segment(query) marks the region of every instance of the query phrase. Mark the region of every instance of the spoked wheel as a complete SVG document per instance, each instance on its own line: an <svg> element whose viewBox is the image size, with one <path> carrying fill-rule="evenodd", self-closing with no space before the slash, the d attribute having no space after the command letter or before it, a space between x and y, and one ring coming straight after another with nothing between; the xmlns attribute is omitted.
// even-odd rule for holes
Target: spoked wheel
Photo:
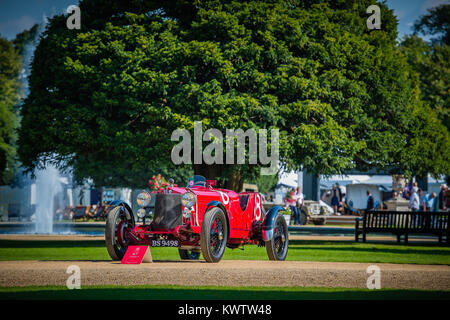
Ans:
<svg viewBox="0 0 450 320"><path fill-rule="evenodd" d="M270 260L285 260L288 250L288 241L289 243L288 234L288 228L285 220L282 215L278 214L275 220L273 234L273 236L271 240L265 242L266 250Z"/></svg>
<svg viewBox="0 0 450 320"><path fill-rule="evenodd" d="M203 256L207 262L216 262L220 261L223 255L226 245L228 238L228 228L226 219L225 214L220 208L216 207L207 212L204 216L201 231L201 248Z"/></svg>
<svg viewBox="0 0 450 320"><path fill-rule="evenodd" d="M126 207L119 205L109 211L106 223L105 230L105 240L107 249L110 256L113 260L122 260L123 256L124 256L129 244L129 233L133 229L135 225L134 218L132 214Z"/></svg>
<svg viewBox="0 0 450 320"><path fill-rule="evenodd" d="M200 252L196 251L189 250L183 249L178 249L180 257L183 260L198 260L200 256Z"/></svg>

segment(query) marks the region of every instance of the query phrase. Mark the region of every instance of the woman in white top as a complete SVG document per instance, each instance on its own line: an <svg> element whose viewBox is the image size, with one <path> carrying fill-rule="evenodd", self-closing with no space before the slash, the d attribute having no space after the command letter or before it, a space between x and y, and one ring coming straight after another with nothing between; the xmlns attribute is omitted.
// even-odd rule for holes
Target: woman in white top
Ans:
<svg viewBox="0 0 450 320"><path fill-rule="evenodd" d="M295 198L297 207L297 211L295 216L294 217L294 224L301 224L301 220L300 218L302 207L304 203L304 196L301 191L301 187L298 187L295 193Z"/></svg>

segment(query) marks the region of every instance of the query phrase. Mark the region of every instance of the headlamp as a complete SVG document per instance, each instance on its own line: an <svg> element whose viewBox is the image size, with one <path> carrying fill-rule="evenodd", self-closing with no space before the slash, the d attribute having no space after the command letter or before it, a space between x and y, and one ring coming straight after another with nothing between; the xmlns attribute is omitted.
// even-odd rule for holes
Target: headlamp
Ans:
<svg viewBox="0 0 450 320"><path fill-rule="evenodd" d="M183 212L183 216L185 219L189 219L191 215L191 213L190 209L186 208L185 208Z"/></svg>
<svg viewBox="0 0 450 320"><path fill-rule="evenodd" d="M144 218L146 214L146 210L143 208L141 208L137 210L137 216L140 218Z"/></svg>
<svg viewBox="0 0 450 320"><path fill-rule="evenodd" d="M195 205L196 201L197 201L196 196L195 194L189 191L182 196L182 205L185 207L190 209L191 208Z"/></svg>
<svg viewBox="0 0 450 320"><path fill-rule="evenodd" d="M151 199L151 195L147 191L143 191L138 194L136 199L137 203L140 207L147 207L150 203Z"/></svg>

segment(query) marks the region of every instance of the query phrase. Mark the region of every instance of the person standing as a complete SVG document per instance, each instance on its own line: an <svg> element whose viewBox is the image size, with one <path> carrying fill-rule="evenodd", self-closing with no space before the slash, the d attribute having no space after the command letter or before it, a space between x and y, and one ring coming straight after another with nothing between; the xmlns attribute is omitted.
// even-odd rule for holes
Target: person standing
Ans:
<svg viewBox="0 0 450 320"><path fill-rule="evenodd" d="M444 185L441 185L441 189L439 193L439 197L438 199L439 205L439 210L444 211L446 207L446 195L447 189L448 189L446 184L442 184Z"/></svg>
<svg viewBox="0 0 450 320"><path fill-rule="evenodd" d="M296 192L295 194L297 209L296 215L294 218L294 224L297 224L302 225L300 217L301 216L302 208L304 204L304 196L302 192L301 191L301 187L298 187Z"/></svg>
<svg viewBox="0 0 450 320"><path fill-rule="evenodd" d="M409 208L413 211L419 211L420 209L420 200L417 187L413 187L411 192L409 204Z"/></svg>
<svg viewBox="0 0 450 320"><path fill-rule="evenodd" d="M334 215L337 215L338 211L339 202L338 193L338 189L336 185L333 185L332 192L331 206L332 206L334 211Z"/></svg>
<svg viewBox="0 0 450 320"><path fill-rule="evenodd" d="M369 211L373 211L374 209L374 199L370 191L368 190L367 189L366 193L368 197L367 202L367 206L366 210Z"/></svg>
<svg viewBox="0 0 450 320"><path fill-rule="evenodd" d="M402 196L407 200L411 199L410 198L411 189L411 185L406 179L406 183L402 193Z"/></svg>
<svg viewBox="0 0 450 320"><path fill-rule="evenodd" d="M289 192L288 193L285 200L286 205L288 206L291 212L291 220L293 217L294 221L297 214L297 207L296 203L295 190L293 189Z"/></svg>
<svg viewBox="0 0 450 320"><path fill-rule="evenodd" d="M435 198L434 197L431 209L432 212L439 212L439 200L436 195Z"/></svg>
<svg viewBox="0 0 450 320"><path fill-rule="evenodd" d="M446 202L445 205L445 210L449 211L450 209L450 188L447 188L446 193L445 191L445 196L444 198Z"/></svg>
<svg viewBox="0 0 450 320"><path fill-rule="evenodd" d="M435 202L434 200L436 197L436 195L433 191L433 193L425 195L422 202L422 211L426 212L430 212L432 211L433 203Z"/></svg>

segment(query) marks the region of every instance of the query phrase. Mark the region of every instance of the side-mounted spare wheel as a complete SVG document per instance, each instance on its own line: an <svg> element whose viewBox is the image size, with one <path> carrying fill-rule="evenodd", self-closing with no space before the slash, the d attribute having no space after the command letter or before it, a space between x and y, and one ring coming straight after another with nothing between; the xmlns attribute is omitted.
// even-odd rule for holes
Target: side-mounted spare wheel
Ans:
<svg viewBox="0 0 450 320"><path fill-rule="evenodd" d="M265 241L265 245L268 256L270 260L274 260L279 261L285 260L287 255L288 249L288 241L289 243L288 234L288 229L287 224L282 214L278 214L274 220L273 231L273 235L271 239L267 241Z"/></svg>
<svg viewBox="0 0 450 320"><path fill-rule="evenodd" d="M226 218L225 214L220 207L214 207L206 212L202 223L201 232L201 248L203 256L207 262L219 262L221 259L225 250L228 238L228 227Z"/></svg>
<svg viewBox="0 0 450 320"><path fill-rule="evenodd" d="M110 210L108 214L105 229L105 239L107 250L110 256L114 260L122 260L128 247L129 243L129 237L128 233L134 228L135 224L134 217L132 213L126 206L122 205L118 205Z"/></svg>

